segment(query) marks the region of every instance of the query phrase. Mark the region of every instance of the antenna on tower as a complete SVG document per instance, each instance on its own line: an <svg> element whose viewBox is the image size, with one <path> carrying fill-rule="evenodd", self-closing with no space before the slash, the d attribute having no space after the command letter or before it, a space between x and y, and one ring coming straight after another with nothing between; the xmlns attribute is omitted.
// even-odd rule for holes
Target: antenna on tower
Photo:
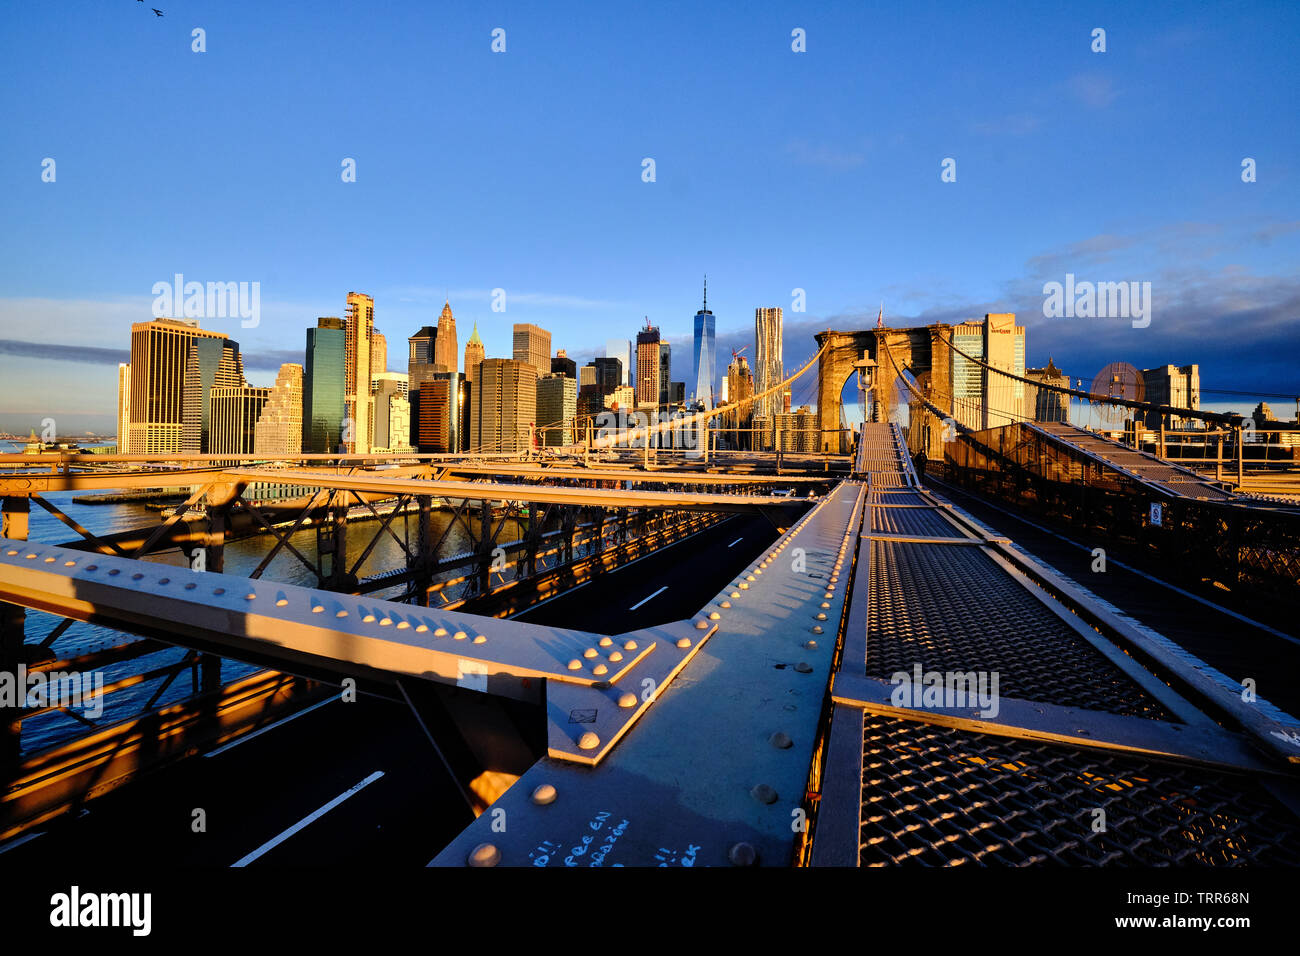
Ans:
<svg viewBox="0 0 1300 956"><path fill-rule="evenodd" d="M704 276L703 303L702 311L707 313L707 273Z"/></svg>

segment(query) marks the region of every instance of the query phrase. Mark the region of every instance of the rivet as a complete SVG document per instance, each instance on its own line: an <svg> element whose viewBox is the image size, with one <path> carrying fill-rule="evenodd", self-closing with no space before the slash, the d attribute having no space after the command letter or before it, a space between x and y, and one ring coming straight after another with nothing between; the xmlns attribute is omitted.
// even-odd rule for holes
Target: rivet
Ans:
<svg viewBox="0 0 1300 956"><path fill-rule="evenodd" d="M819 646L816 640L809 640L803 645L809 649L815 649Z"/></svg>
<svg viewBox="0 0 1300 956"><path fill-rule="evenodd" d="M386 616L379 621L380 626L390 626L392 623L392 619Z"/></svg>
<svg viewBox="0 0 1300 956"><path fill-rule="evenodd" d="M376 619L375 615L371 614L366 614L362 619L364 623L373 623Z"/></svg>
<svg viewBox="0 0 1300 956"><path fill-rule="evenodd" d="M809 664L805 662L800 662L795 665L794 669L800 673L810 673L813 671L813 667Z"/></svg>
<svg viewBox="0 0 1300 956"><path fill-rule="evenodd" d="M137 572L132 575L132 580L140 580L144 577L143 573Z"/></svg>
<svg viewBox="0 0 1300 956"><path fill-rule="evenodd" d="M700 620L695 625L697 630L704 630L708 629L709 625L706 620ZM680 643L679 641L679 646L681 646Z"/></svg>
<svg viewBox="0 0 1300 956"><path fill-rule="evenodd" d="M417 633L426 633L429 629L427 624L419 624L415 629Z"/></svg>
<svg viewBox="0 0 1300 956"><path fill-rule="evenodd" d="M610 654L608 659L612 662L617 663L622 661L623 657L622 653L618 651L615 651Z"/></svg>
<svg viewBox="0 0 1300 956"><path fill-rule="evenodd" d="M476 644L481 644L486 643L487 638L483 635L476 635L471 643Z"/></svg>
<svg viewBox="0 0 1300 956"><path fill-rule="evenodd" d="M196 588L196 582L187 582L184 587L187 590L192 590Z"/></svg>
<svg viewBox="0 0 1300 956"><path fill-rule="evenodd" d="M44 563L53 563L57 558L50 556L44 559Z"/></svg>
<svg viewBox="0 0 1300 956"><path fill-rule="evenodd" d="M108 572L110 576L115 576L120 573L120 569L113 568ZM27 557L32 557L35 555L30 555Z"/></svg>
<svg viewBox="0 0 1300 956"><path fill-rule="evenodd" d="M532 791L531 799L534 804L543 806L551 804L556 800L557 794L556 788L551 784L541 784Z"/></svg>
<svg viewBox="0 0 1300 956"><path fill-rule="evenodd" d="M832 592L828 592L824 593L824 599L830 599L834 596Z"/></svg>
<svg viewBox="0 0 1300 956"><path fill-rule="evenodd" d="M435 637L443 637L447 636L448 632L445 628L441 627L437 627L433 632Z"/></svg>
<svg viewBox="0 0 1300 956"><path fill-rule="evenodd" d="M467 639L468 634L464 631L459 630L452 635L454 640L463 640ZM441 630L443 635L447 634L446 633L445 629L438 629Z"/></svg>
<svg viewBox="0 0 1300 956"><path fill-rule="evenodd" d="M613 642L610 637L602 637L599 641L599 646L603 647L607 647L611 646Z"/></svg>
<svg viewBox="0 0 1300 956"><path fill-rule="evenodd" d="M317 604L312 607L312 613L322 613L325 609L323 605Z"/></svg>
<svg viewBox="0 0 1300 956"><path fill-rule="evenodd" d="M599 676L608 673L608 667L603 663L595 666L592 670L593 674Z"/></svg>
<svg viewBox="0 0 1300 956"><path fill-rule="evenodd" d="M769 737L769 742L774 748L781 749L790 749L793 745L793 741L785 732L776 732Z"/></svg>
<svg viewBox="0 0 1300 956"><path fill-rule="evenodd" d="M719 620L721 616L719 612L714 611L709 614L709 620Z"/></svg>
<svg viewBox="0 0 1300 956"><path fill-rule="evenodd" d="M599 738L594 732L588 731L583 733L578 742L578 748L585 750L592 750L597 748L601 742Z"/></svg>
<svg viewBox="0 0 1300 956"><path fill-rule="evenodd" d="M625 709L635 707L638 699L634 693L626 692L619 697L618 702L618 706Z"/></svg>
<svg viewBox="0 0 1300 956"><path fill-rule="evenodd" d="M494 845L489 843L483 843L475 847L470 853L467 859L467 865L473 867L494 867L500 862L501 856L500 850Z"/></svg>
<svg viewBox="0 0 1300 956"><path fill-rule="evenodd" d="M170 583L170 578L165 577L160 579L157 583L160 585L166 585ZM73 562L68 562L66 563L70 564Z"/></svg>
<svg viewBox="0 0 1300 956"><path fill-rule="evenodd" d="M598 651L594 648L588 648L584 650L583 655L585 658L590 659L594 658L598 656Z"/></svg>
<svg viewBox="0 0 1300 956"><path fill-rule="evenodd" d="M402 620L397 623L397 629L409 629L410 625L408 621Z"/></svg>
<svg viewBox="0 0 1300 956"><path fill-rule="evenodd" d="M583 666L580 660L575 658L570 661L567 666L569 670L580 670Z"/></svg>
<svg viewBox="0 0 1300 956"><path fill-rule="evenodd" d="M13 556L19 554L18 550L14 549L10 549L6 551L7 555Z"/></svg>
<svg viewBox="0 0 1300 956"><path fill-rule="evenodd" d="M746 580L750 582L752 582L756 581L756 577L753 574L746 576Z"/></svg>
<svg viewBox="0 0 1300 956"><path fill-rule="evenodd" d="M636 641L632 640L628 640L623 644L624 650L636 650L638 646Z"/></svg>
<svg viewBox="0 0 1300 956"><path fill-rule="evenodd" d="M214 589L213 594L216 595L221 595L225 593L225 589L220 587Z"/></svg>
<svg viewBox="0 0 1300 956"><path fill-rule="evenodd" d="M738 585L741 590L746 590L749 588L749 584L743 582Z"/></svg>
<svg viewBox="0 0 1300 956"><path fill-rule="evenodd" d="M752 797L761 803L769 805L775 803L778 798L777 791L769 785L765 784L757 784L750 792Z"/></svg>
<svg viewBox="0 0 1300 956"><path fill-rule="evenodd" d="M721 608L728 609L732 606L730 601L722 601L719 605Z"/></svg>
<svg viewBox="0 0 1300 956"><path fill-rule="evenodd" d="M814 618L819 621L823 621L827 620L827 615L823 612L819 612Z"/></svg>
<svg viewBox="0 0 1300 956"><path fill-rule="evenodd" d="M284 598L280 598L275 602L277 607L283 607L288 605L288 600Z"/></svg>
<svg viewBox="0 0 1300 956"><path fill-rule="evenodd" d="M35 552L32 552L25 555L25 558L29 560L34 558L37 556Z"/></svg>
<svg viewBox="0 0 1300 956"><path fill-rule="evenodd" d="M734 598L738 598L741 596L739 591L733 591L729 593L729 597Z"/></svg>

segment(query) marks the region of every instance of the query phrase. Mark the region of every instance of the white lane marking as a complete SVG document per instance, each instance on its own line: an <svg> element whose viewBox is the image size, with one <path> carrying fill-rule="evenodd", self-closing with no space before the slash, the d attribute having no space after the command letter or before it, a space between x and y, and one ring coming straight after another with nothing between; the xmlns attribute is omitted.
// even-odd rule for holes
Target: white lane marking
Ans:
<svg viewBox="0 0 1300 956"><path fill-rule="evenodd" d="M1294 637L1246 616L1142 571L1108 555L1106 561L1136 575L1259 629L1294 644L1300 644L1300 640ZM973 495L965 493L969 497L1002 514L1091 554L1092 548L1014 513L1001 508ZM952 486L944 485L959 493L964 493L962 489Z"/></svg>
<svg viewBox="0 0 1300 956"><path fill-rule="evenodd" d="M242 858L231 866L232 868L243 867L257 859L278 845L285 841L371 783L385 775L383 771L376 771L362 781L277 836Z"/></svg>
<svg viewBox="0 0 1300 956"><path fill-rule="evenodd" d="M274 729L341 698L336 694L305 709L284 718L254 732L240 737L204 755L208 758L214 757Z"/></svg>
<svg viewBox="0 0 1300 956"><path fill-rule="evenodd" d="M37 831L14 839L0 846L0 854L7 852L35 839L43 835L47 831Z"/></svg>
<svg viewBox="0 0 1300 956"><path fill-rule="evenodd" d="M730 548L739 543L744 539L741 537L730 543L727 547Z"/></svg>
<svg viewBox="0 0 1300 956"><path fill-rule="evenodd" d="M636 610L646 603L666 590L668 586L663 586L655 592L633 606L628 610Z"/></svg>

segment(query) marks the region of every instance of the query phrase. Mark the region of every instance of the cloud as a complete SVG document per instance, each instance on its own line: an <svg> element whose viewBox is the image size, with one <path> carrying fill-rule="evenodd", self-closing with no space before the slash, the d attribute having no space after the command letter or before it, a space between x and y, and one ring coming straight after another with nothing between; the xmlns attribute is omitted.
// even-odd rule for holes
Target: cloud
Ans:
<svg viewBox="0 0 1300 956"><path fill-rule="evenodd" d="M1103 109L1115 100L1118 94L1109 75L1098 73L1081 73L1073 75L1067 82L1067 87L1070 93L1085 106L1094 109Z"/></svg>
<svg viewBox="0 0 1300 956"><path fill-rule="evenodd" d="M813 145L803 139L797 139L787 143L786 152L796 164L831 169L848 169L860 166L865 162L865 151L851 151L824 144Z"/></svg>
<svg viewBox="0 0 1300 956"><path fill-rule="evenodd" d="M1020 136L1027 135L1040 127L1041 119L1037 116L1026 113L1017 113L989 120L971 123L969 127L972 132L983 135L994 136Z"/></svg>
<svg viewBox="0 0 1300 956"><path fill-rule="evenodd" d="M130 361L130 349L114 349L84 346L72 346L30 342L8 339L0 339L0 355L11 355L26 358L54 360L96 365L114 365Z"/></svg>

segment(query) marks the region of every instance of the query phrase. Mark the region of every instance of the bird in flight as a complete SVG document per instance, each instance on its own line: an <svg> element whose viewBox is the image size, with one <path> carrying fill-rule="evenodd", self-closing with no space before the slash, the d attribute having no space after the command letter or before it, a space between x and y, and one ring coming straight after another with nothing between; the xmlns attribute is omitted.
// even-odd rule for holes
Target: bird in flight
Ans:
<svg viewBox="0 0 1300 956"><path fill-rule="evenodd" d="M151 8L153 13L154 12L156 16L160 17L164 16L163 12L155 8Z"/></svg>

